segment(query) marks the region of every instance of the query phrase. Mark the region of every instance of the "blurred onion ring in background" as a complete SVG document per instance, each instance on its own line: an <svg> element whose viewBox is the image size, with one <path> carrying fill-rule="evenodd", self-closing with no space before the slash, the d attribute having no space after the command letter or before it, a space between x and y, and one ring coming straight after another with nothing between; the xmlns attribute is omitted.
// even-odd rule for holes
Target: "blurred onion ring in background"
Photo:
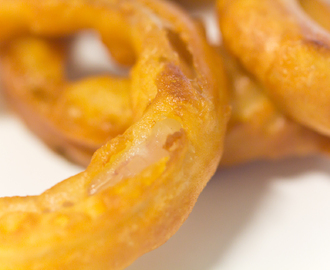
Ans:
<svg viewBox="0 0 330 270"><path fill-rule="evenodd" d="M267 95L263 86L245 69L241 66L237 60L222 48L219 51L223 57L229 79L230 99L232 107L232 112L228 127L228 131L225 137L225 147L221 165L230 165L247 162L255 160L272 159L276 159L294 156L304 156L318 153L329 154L330 150L330 139L311 130L290 119L278 109Z"/></svg>
<svg viewBox="0 0 330 270"><path fill-rule="evenodd" d="M2 78L6 99L32 130L48 144L51 148L79 164L88 165L94 152L109 140L123 133L133 122L133 114L130 97L131 91L131 78L108 76L96 76L74 81L68 81L65 71L69 41L56 41L38 37L24 37L12 40L1 49L1 62Z"/></svg>
<svg viewBox="0 0 330 270"><path fill-rule="evenodd" d="M123 134L111 140L96 152L86 171L60 183L39 196L0 198L0 269L123 269L138 257L162 244L174 234L187 217L202 190L214 172L219 162L229 111L225 94L224 75L208 46L187 16L169 4L154 0L71 1L53 0L26 1L18 0L1 0L0 5L0 23L3 27L0 32L0 41L6 42L18 36L33 35L56 38L71 34L82 29L94 29L98 31L116 60L122 63L135 63L131 73L131 94L132 124Z"/></svg>
<svg viewBox="0 0 330 270"><path fill-rule="evenodd" d="M316 0L304 0L300 2L296 0L218 0L218 6L220 22L225 46L238 58L245 68L251 72L265 87L267 94L279 109L298 122L316 131L328 136L330 135L330 112L329 108L330 100L330 34L320 24L325 21L325 14L328 14L327 21L329 21L329 10L315 8L323 2ZM309 14L309 7L313 6L313 10ZM314 20L316 17L322 17L323 19Z"/></svg>

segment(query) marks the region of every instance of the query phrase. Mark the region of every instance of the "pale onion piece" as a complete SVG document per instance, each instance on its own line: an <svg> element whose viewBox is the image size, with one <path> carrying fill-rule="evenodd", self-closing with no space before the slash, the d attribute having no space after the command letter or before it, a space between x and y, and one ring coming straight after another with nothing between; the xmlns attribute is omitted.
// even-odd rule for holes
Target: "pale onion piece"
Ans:
<svg viewBox="0 0 330 270"><path fill-rule="evenodd" d="M165 119L154 126L149 137L144 141L134 146L117 161L111 165L111 167L104 170L93 179L90 185L88 192L91 195L113 186L123 179L134 177L151 165L160 161L164 158L169 158L169 149L165 148L167 140L170 136L180 131L182 127L180 123L173 119Z"/></svg>

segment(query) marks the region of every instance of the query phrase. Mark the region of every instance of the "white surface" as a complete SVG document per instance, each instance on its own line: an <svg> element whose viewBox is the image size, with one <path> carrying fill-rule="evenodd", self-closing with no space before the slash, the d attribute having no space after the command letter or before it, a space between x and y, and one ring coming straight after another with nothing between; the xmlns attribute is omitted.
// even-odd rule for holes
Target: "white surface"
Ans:
<svg viewBox="0 0 330 270"><path fill-rule="evenodd" d="M330 192L329 161L316 158L309 158L298 160L290 160L273 163L256 163L218 172L201 195L197 204L188 220L175 236L168 243L157 250L139 259L129 270L167 270L171 269L182 270L285 270L330 269L330 259L329 255L330 247Z"/></svg>
<svg viewBox="0 0 330 270"><path fill-rule="evenodd" d="M299 159L295 159L271 163L261 162L242 166L237 168L220 170L215 176L202 194L189 219L172 239L162 247L140 258L128 270L260 270L330 269L330 160L318 158ZM0 103L0 167L1 175L0 188L1 196L16 195L37 194L61 180L81 170L46 149L43 144L26 130L15 117L10 116Z"/></svg>

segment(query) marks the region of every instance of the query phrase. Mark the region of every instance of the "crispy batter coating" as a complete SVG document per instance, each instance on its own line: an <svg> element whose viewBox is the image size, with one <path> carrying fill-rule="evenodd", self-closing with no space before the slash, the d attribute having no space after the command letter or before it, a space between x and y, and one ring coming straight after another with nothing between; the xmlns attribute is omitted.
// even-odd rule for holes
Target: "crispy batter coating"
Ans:
<svg viewBox="0 0 330 270"><path fill-rule="evenodd" d="M51 0L0 0L0 23L4 26L0 32L0 41L6 41L21 35L33 35L57 37L72 33L81 29L94 28L99 31L108 47L124 63L126 52L130 52L135 62L131 75L131 107L133 124L120 136L115 137L96 152L86 171L62 182L39 196L0 198L0 269L123 269L139 256L161 245L173 235L188 216L198 196L214 172L219 162L229 110L225 93L224 75L214 62L213 54L188 17L169 4L153 0L100 0L96 1L82 0L73 1ZM81 104L71 93L75 92L77 87L84 89L86 81L71 85L59 80L59 84L65 84L58 95L65 94L65 101ZM186 50L170 40L171 34ZM87 121L93 118L95 111L88 111ZM101 88L110 82L106 80ZM30 99L28 106L34 102Z"/></svg>
<svg viewBox="0 0 330 270"><path fill-rule="evenodd" d="M112 83L113 77L86 79L80 82L70 91L66 90L45 105L55 118L49 117L41 122L42 111L36 109L49 101L45 97L49 96L48 92L56 90L50 87L56 86L48 82L56 81L56 77L61 72L54 72L45 74L45 70L54 70L53 65L59 70L58 63L50 58L55 56L54 43L43 39L31 37L13 41L3 52L2 68L7 89L8 100L14 104L20 114L33 129L53 148L72 160L83 165L87 165L95 150L118 130L116 125L123 126L120 121L126 124L132 114L115 108L128 108L130 83L129 78L119 80L117 84ZM238 62L223 49L217 49L224 59L230 86L230 97L232 108L232 114L225 139L225 150L221 165L232 165L260 159L275 159L290 156L301 156L329 152L329 139L306 128L291 120L278 110L271 100L267 96L263 88ZM38 81L45 82L37 88L43 93L38 98L34 97L33 90ZM117 119L117 123L109 123L109 119ZM29 100L35 100L34 104L27 104ZM108 83L107 87L103 86L104 81ZM108 127L105 132L103 126ZM74 112L73 116L70 112Z"/></svg>
<svg viewBox="0 0 330 270"><path fill-rule="evenodd" d="M329 66L330 60L330 34L312 19L302 8L297 0L218 0L218 6L221 26L225 45L240 61L246 69L250 71L264 86L267 94L280 110L298 122L316 131L330 136L330 112L329 108L330 100L330 70Z"/></svg>
<svg viewBox="0 0 330 270"><path fill-rule="evenodd" d="M259 159L273 159L284 158L290 156L302 156L320 153L329 153L330 139L315 132L291 120L278 110L270 98L264 93L266 92L258 81L241 66L238 61L231 56L224 49L220 49L225 63L230 84L230 93L232 108L232 114L225 139L225 148L224 155L221 162L222 165L231 165Z"/></svg>
<svg viewBox="0 0 330 270"><path fill-rule="evenodd" d="M89 164L92 154L107 141L123 133L132 123L132 111L130 99L130 80L125 78L105 76L87 78L76 82L67 82L65 76L65 48L56 42L40 38L24 37L10 42L2 49L1 60L4 88L7 99L32 129L54 150L61 153L79 163Z"/></svg>

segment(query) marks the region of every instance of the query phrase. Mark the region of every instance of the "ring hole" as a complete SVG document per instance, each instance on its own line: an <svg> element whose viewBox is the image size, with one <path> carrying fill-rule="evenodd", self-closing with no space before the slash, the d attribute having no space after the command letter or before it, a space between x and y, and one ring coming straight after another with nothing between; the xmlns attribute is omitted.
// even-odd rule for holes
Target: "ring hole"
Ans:
<svg viewBox="0 0 330 270"><path fill-rule="evenodd" d="M107 48L101 41L99 36L96 32L90 31L85 31L78 34L73 37L69 47L68 57L66 65L66 72L68 80L74 81L85 77L89 77L97 75L110 75L122 77L128 77L130 72L130 67L122 65L116 62Z"/></svg>

